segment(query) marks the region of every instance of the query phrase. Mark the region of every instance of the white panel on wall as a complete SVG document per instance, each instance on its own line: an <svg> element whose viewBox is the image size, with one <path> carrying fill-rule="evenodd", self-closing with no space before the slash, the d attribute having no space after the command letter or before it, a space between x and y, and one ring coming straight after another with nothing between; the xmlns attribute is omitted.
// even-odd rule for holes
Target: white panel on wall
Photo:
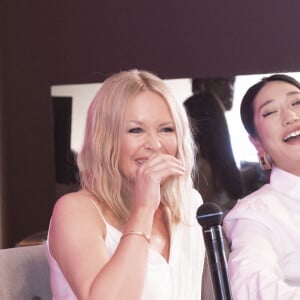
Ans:
<svg viewBox="0 0 300 300"><path fill-rule="evenodd" d="M226 112L226 117L230 133L232 146L235 159L238 167L242 161L252 161L257 162L257 157L255 149L250 142L241 121L239 112L241 99L248 88L259 80L264 76L267 76L271 74L258 74L254 75L250 75L236 76L234 88L233 108L230 111ZM55 86L51 87L51 96L69 96L73 97L72 114L71 141L71 149L78 153L83 139L85 124L85 120L88 107L94 96L101 85L101 83L96 83L92 84L67 85ZM165 80L175 97L181 102L182 102L190 96L192 95L191 84L191 80L186 78L184 79L177 79ZM298 80L300 80L300 73L285 73L294 77Z"/></svg>

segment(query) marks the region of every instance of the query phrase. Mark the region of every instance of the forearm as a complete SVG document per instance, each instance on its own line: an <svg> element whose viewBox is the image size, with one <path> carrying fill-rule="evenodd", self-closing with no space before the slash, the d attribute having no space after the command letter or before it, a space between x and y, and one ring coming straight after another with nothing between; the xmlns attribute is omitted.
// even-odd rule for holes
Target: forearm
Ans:
<svg viewBox="0 0 300 300"><path fill-rule="evenodd" d="M149 247L150 245L146 238L141 235L132 234L121 238L120 242L114 254L101 270L92 283L89 294L89 299L99 299L99 297L103 297L106 299L140 299L141 297L147 269L147 262ZM153 215L147 211L140 211L138 212L134 212L126 224L124 230L125 233L131 231L142 232L148 235L151 235L152 224L153 220Z"/></svg>

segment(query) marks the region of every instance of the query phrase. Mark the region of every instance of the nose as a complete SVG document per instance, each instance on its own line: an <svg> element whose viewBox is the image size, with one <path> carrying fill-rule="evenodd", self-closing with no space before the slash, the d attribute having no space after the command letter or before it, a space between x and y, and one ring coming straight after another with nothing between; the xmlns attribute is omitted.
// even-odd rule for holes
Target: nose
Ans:
<svg viewBox="0 0 300 300"><path fill-rule="evenodd" d="M158 134L148 134L145 140L144 147L145 149L150 150L155 152L160 150L161 146L162 148L161 142L159 136L156 135Z"/></svg>
<svg viewBox="0 0 300 300"><path fill-rule="evenodd" d="M289 109L285 112L282 123L284 127L285 126L292 124L297 121L299 120L299 116L298 115L295 111Z"/></svg>

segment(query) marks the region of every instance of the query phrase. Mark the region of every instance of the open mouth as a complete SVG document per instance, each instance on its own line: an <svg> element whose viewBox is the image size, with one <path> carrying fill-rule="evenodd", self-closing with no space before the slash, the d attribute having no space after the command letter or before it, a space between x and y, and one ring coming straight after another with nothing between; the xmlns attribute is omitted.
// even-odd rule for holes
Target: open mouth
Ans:
<svg viewBox="0 0 300 300"><path fill-rule="evenodd" d="M283 141L286 142L296 138L300 137L300 130L295 130L297 131L294 131L290 133L283 138Z"/></svg>
<svg viewBox="0 0 300 300"><path fill-rule="evenodd" d="M138 165L141 165L145 162L149 160L145 158L146 159L137 159L136 161Z"/></svg>

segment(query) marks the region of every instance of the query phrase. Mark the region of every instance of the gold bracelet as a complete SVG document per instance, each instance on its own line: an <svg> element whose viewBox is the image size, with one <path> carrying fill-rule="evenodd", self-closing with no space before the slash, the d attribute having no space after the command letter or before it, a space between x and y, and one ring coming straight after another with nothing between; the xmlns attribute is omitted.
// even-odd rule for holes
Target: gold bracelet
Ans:
<svg viewBox="0 0 300 300"><path fill-rule="evenodd" d="M124 235L122 235L121 239L127 236L132 235L137 235L141 236L146 239L149 244L150 242L150 236L147 234L143 232L133 231L129 231L122 234Z"/></svg>

